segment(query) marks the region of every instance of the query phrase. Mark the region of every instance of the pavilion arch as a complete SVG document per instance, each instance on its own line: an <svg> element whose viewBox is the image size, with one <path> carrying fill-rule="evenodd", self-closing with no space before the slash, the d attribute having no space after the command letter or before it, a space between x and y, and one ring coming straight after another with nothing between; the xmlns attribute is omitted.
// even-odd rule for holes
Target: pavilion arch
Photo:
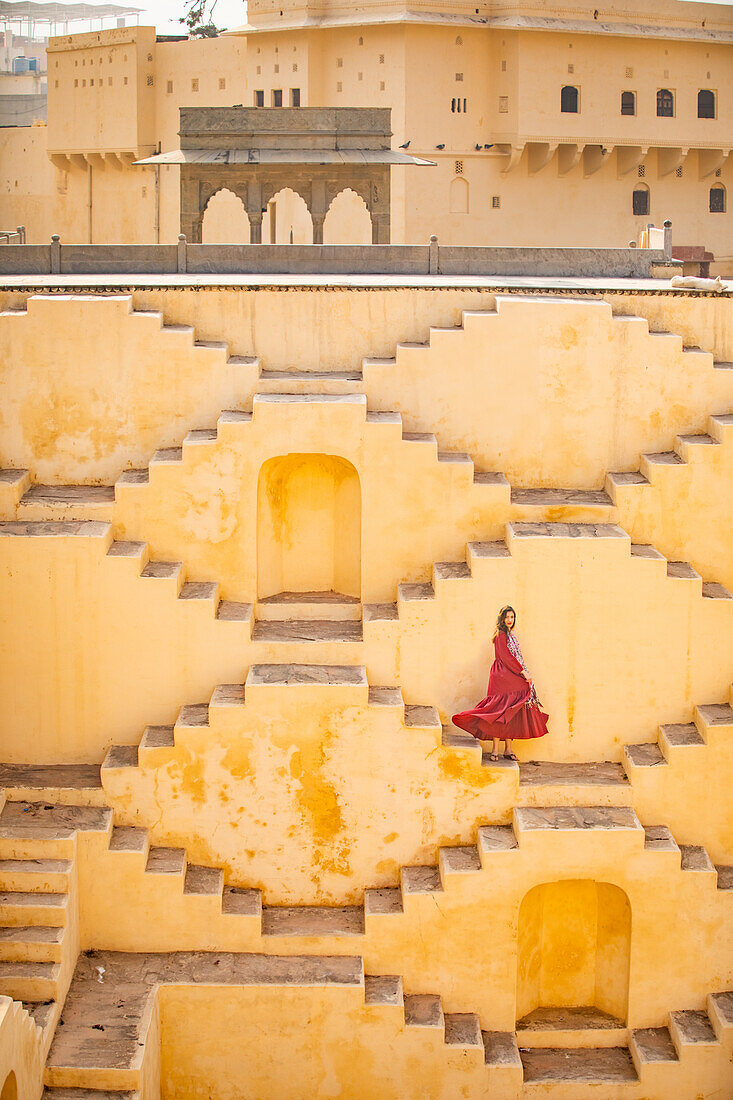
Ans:
<svg viewBox="0 0 733 1100"><path fill-rule="evenodd" d="M248 243L250 238L250 224L243 201L238 195L226 188L218 188L209 198L203 211L201 237L203 244L229 244Z"/></svg>
<svg viewBox="0 0 733 1100"><path fill-rule="evenodd" d="M450 212L460 214L468 214L469 210L469 185L467 180L462 176L457 176L451 181L450 188Z"/></svg>
<svg viewBox="0 0 733 1100"><path fill-rule="evenodd" d="M257 551L258 595L260 599L283 592L334 592L357 597L361 595L361 489L358 473L350 462L339 456L317 453L293 453L274 457L264 462L259 472L257 502Z"/></svg>
<svg viewBox="0 0 733 1100"><path fill-rule="evenodd" d="M6 1077L0 1092L0 1100L18 1100L18 1094L17 1079L14 1071L10 1071Z"/></svg>
<svg viewBox="0 0 733 1100"><path fill-rule="evenodd" d="M552 1011L583 1007L599 1010L623 1022L627 1014L631 926L631 907L626 893L618 886L589 879L577 879L540 884L529 890L521 902L518 924L517 1017L518 1022L539 1009L552 1016Z"/></svg>
<svg viewBox="0 0 733 1100"><path fill-rule="evenodd" d="M344 188L333 197L325 217L323 231L325 244L344 244L367 245L372 243L372 224L370 212L364 197L351 188Z"/></svg>
<svg viewBox="0 0 733 1100"><path fill-rule="evenodd" d="M313 223L307 199L296 190L290 187L283 187L269 195L265 195L265 211L262 224L262 243L279 244L313 244Z"/></svg>

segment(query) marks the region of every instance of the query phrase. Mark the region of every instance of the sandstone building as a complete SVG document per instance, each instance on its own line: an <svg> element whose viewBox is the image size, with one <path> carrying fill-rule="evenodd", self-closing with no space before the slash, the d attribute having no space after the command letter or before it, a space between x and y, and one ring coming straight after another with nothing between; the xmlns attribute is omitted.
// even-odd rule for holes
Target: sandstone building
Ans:
<svg viewBox="0 0 733 1100"><path fill-rule="evenodd" d="M730 6L644 0L631 11L616 2L601 9L579 2L559 7L508 4L414 3L406 13L398 4L250 3L247 25L220 38L202 41L157 39L152 28L130 28L55 38L48 51L48 128L6 130L0 139L3 178L0 217L6 225L26 224L29 240L45 241L56 231L67 241L173 241L179 229L178 167L135 166L136 159L178 149L178 109L182 106L391 106L395 148L409 142L410 152L437 162L429 173L410 169L395 175L392 193L392 240L422 244L435 232L444 243L624 245L651 221L673 220L678 244L712 250L720 271L730 267L733 247L729 201L733 117L728 76L733 66L733 16ZM313 239L306 206L289 191L278 195L265 211L264 240L301 243ZM364 203L352 195L335 203L324 223L325 242L368 242L372 237ZM204 241L249 240L249 225L242 205L223 193L212 200L204 226Z"/></svg>
<svg viewBox="0 0 733 1100"><path fill-rule="evenodd" d="M731 8L664 2L635 12L428 5L296 8L250 3L248 27L212 41L160 41L149 27L56 38L48 54L49 126L2 132L2 217L27 226L29 244L0 245L0 1100L733 1100L733 295L670 286L672 239L729 256ZM450 720L485 695L497 611L508 602L550 726L547 738L515 744L518 760L495 760ZM615 249L658 217L658 202L675 225L649 233L649 249ZM498 235L533 244L593 244L596 248L470 248Z"/></svg>

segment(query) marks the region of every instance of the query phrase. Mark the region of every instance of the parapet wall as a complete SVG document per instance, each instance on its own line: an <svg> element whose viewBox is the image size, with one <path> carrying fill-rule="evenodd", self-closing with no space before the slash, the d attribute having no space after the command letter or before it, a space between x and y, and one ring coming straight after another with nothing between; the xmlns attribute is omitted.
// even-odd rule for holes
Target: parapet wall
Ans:
<svg viewBox="0 0 733 1100"><path fill-rule="evenodd" d="M56 238L48 245L15 246L0 252L0 275L87 274L101 275L138 274L286 274L500 276L651 278L655 267L671 262L671 237L666 249L598 248L549 248L440 246L434 240L427 246L384 245L189 245L182 236L178 245L63 245ZM680 262L669 270L682 270Z"/></svg>

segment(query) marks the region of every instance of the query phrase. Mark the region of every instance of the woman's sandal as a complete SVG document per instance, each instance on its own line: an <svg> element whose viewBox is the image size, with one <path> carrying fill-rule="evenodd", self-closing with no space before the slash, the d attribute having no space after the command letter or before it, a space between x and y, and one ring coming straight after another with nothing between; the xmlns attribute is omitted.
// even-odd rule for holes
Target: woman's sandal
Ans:
<svg viewBox="0 0 733 1100"><path fill-rule="evenodd" d="M498 754L494 752L490 752L488 755L489 760L492 762L498 762L499 758Z"/></svg>
<svg viewBox="0 0 733 1100"><path fill-rule="evenodd" d="M517 756L512 752L508 752L504 754L504 758L512 761L517 762L518 760Z"/></svg>

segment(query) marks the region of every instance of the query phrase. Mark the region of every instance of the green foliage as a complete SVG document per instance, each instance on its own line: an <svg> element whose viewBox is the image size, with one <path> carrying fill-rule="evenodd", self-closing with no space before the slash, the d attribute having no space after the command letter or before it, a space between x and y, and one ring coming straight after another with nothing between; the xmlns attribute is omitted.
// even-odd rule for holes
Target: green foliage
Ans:
<svg viewBox="0 0 733 1100"><path fill-rule="evenodd" d="M217 28L213 21L213 13L216 6L217 0L184 0L184 15L178 20L186 25L193 36L202 37L217 37L221 28Z"/></svg>

